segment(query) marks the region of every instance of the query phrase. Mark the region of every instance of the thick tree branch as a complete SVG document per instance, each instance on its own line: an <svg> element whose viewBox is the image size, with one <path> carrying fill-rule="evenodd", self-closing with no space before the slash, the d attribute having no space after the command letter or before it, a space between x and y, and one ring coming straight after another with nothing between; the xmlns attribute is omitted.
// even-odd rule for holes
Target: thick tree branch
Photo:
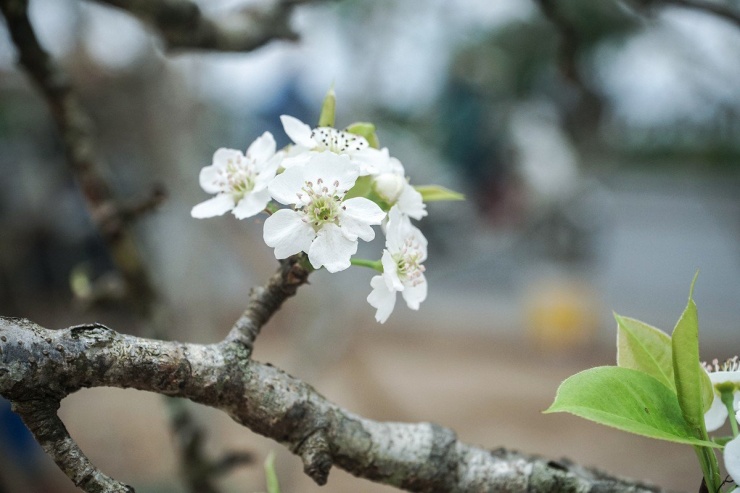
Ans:
<svg viewBox="0 0 740 493"><path fill-rule="evenodd" d="M59 407L59 401L52 397L21 401L14 401L12 408L22 419L44 450L77 486L88 492L94 493L113 492L125 493L134 491L132 488L109 477L96 468L92 464L69 434L64 425L56 413Z"/></svg>
<svg viewBox="0 0 740 493"><path fill-rule="evenodd" d="M155 30L160 36L169 50L185 49L190 50L196 49L232 52L242 52L251 51L274 39L296 40L299 36L290 28L289 18L294 6L306 2L306 0L283 0L268 2L258 7L245 8L235 12L227 12L219 17L206 17L195 3L187 0L97 0L98 2L122 9L130 13Z"/></svg>
<svg viewBox="0 0 740 493"><path fill-rule="evenodd" d="M491 452L459 442L452 431L430 423L407 424L372 421L353 414L328 401L311 387L274 367L249 360L248 349L238 342L227 339L220 344L202 345L158 341L123 335L101 325L81 326L56 331L45 329L27 320L0 318L0 394L16 403L53 402L81 388L103 386L131 388L180 397L223 410L237 422L258 433L278 441L303 458L306 470L318 484L326 483L330 465L336 465L357 476L416 492L455 492L464 493L497 491L520 492L657 492L661 489L616 478L564 462L558 463L501 450ZM31 426L38 429L48 426L56 429L54 408L46 408ZM47 438L51 447L62 447L69 439L58 431ZM72 478L80 475L90 464L79 460L68 473ZM113 488L87 491L122 491Z"/></svg>

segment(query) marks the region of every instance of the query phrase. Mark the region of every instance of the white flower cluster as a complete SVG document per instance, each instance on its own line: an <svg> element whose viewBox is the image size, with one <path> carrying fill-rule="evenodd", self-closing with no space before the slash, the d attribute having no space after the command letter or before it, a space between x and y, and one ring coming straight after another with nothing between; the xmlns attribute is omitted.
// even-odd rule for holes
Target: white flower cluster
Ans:
<svg viewBox="0 0 740 493"><path fill-rule="evenodd" d="M325 267L331 273L347 269L351 264L351 258L357 251L359 239L370 242L375 236L374 225L384 225L386 244L380 262L382 274L371 279L372 291L366 300L377 310L375 319L383 324L395 307L396 293L400 292L410 308L417 310L428 293L423 263L427 256L427 241L418 228L412 225L411 219L420 219L428 214L421 194L408 183L402 163L390 155L386 148L376 149L362 136L328 127L312 128L294 117L283 115L281 119L285 132L295 144L278 152L273 136L267 131L250 145L245 154L237 150L221 148L214 153L212 165L200 171L200 186L216 196L193 207L191 214L195 219L218 216L230 211L241 220L267 210L271 200L290 207L277 210L265 220L263 234L266 244L273 248L277 260L305 251L313 268ZM361 176L365 187L355 187Z"/></svg>

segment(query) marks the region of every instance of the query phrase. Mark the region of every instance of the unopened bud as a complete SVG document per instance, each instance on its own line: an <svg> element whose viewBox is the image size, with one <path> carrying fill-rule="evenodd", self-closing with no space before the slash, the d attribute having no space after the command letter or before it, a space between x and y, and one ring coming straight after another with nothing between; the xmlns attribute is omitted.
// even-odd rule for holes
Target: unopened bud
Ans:
<svg viewBox="0 0 740 493"><path fill-rule="evenodd" d="M382 199L392 205L398 200L406 184L406 181L404 177L393 173L385 173L376 177L374 183L374 190Z"/></svg>

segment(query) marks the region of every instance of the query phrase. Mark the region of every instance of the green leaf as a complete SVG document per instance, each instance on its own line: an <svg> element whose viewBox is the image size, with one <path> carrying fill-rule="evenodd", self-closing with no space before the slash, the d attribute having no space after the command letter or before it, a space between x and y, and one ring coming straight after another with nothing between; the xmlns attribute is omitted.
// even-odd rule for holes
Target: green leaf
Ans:
<svg viewBox="0 0 740 493"><path fill-rule="evenodd" d="M613 366L594 368L581 372L566 379L559 388L554 402L545 413L560 412L567 412L601 424L639 435L680 443L712 447L719 447L712 442L696 438L684 420L675 393L655 378L638 370Z"/></svg>
<svg viewBox="0 0 740 493"><path fill-rule="evenodd" d="M380 147L379 140L376 132L376 128L374 124L367 122L357 122L348 126L345 131L365 138L371 147L377 149Z"/></svg>
<svg viewBox="0 0 740 493"><path fill-rule="evenodd" d="M332 87L327 93L323 102L321 111L318 123L318 127L334 127L335 123L336 96L333 87Z"/></svg>
<svg viewBox="0 0 740 493"><path fill-rule="evenodd" d="M443 201L454 201L465 200L465 196L462 194L438 185L423 185L414 187L417 191L421 193L424 202Z"/></svg>
<svg viewBox="0 0 740 493"><path fill-rule="evenodd" d="M700 438L706 435L704 420L704 393L702 377L705 373L700 365L699 356L698 321L698 314L696 305L692 298L695 279L692 283L688 303L674 329L672 336L672 353L674 376L679 404L685 419L694 432L695 437Z"/></svg>
<svg viewBox="0 0 740 493"><path fill-rule="evenodd" d="M267 493L281 493L276 472L274 466L275 454L271 451L268 455L264 463L264 467L266 478Z"/></svg>
<svg viewBox="0 0 740 493"><path fill-rule="evenodd" d="M675 392L675 385L673 373L672 352L671 339L669 335L654 327L635 319L614 315L618 325L617 352L617 366L641 371L655 378L667 387Z"/></svg>

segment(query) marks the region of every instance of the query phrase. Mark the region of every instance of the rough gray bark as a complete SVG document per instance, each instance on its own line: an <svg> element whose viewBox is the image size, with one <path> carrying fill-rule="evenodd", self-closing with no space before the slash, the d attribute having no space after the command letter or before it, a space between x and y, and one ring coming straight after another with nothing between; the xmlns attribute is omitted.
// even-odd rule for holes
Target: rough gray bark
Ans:
<svg viewBox="0 0 740 493"><path fill-rule="evenodd" d="M328 401L310 386L272 366L250 360L250 347L240 338L229 337L219 344L203 345L151 340L122 334L101 325L83 325L60 330L45 329L25 319L0 318L0 394L9 399L47 451L74 482L87 492L121 492L134 490L106 476L92 466L69 436L56 414L60 399L80 389L101 386L138 389L187 399L222 410L239 423L260 434L280 442L303 459L306 472L319 484L325 484L332 464L358 476L417 492L646 492L660 489L611 477L567 463L558 463L501 450L490 451L461 443L451 430L429 423L386 423L369 420L353 414Z"/></svg>

